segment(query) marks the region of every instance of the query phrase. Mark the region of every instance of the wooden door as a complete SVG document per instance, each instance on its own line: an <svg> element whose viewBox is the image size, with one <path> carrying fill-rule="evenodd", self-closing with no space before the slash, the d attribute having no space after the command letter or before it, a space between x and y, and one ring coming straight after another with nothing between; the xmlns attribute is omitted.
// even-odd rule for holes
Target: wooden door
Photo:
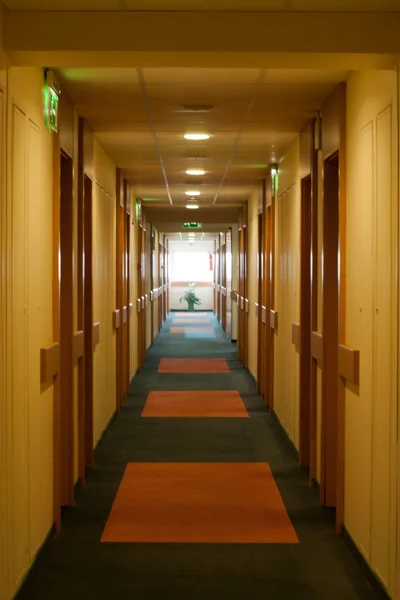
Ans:
<svg viewBox="0 0 400 600"><path fill-rule="evenodd" d="M69 506L73 504L74 498L74 400L73 377L73 241L73 159L62 152L60 156L60 429L60 506Z"/></svg>
<svg viewBox="0 0 400 600"><path fill-rule="evenodd" d="M275 263L275 237L274 233L275 213L275 188L270 175L266 178L265 197L265 229L264 244L265 266L265 312L262 306L262 320L265 321L265 328L266 346L265 350L266 370L266 403L270 410L273 411L274 403L274 333L275 319L272 323L272 311L274 311L275 305L274 267Z"/></svg>
<svg viewBox="0 0 400 600"><path fill-rule="evenodd" d="M225 233L222 237L221 256L221 322L223 330L226 331L226 326L227 322L226 313L227 306L226 297L226 287L227 283L226 278L226 248Z"/></svg>
<svg viewBox="0 0 400 600"><path fill-rule="evenodd" d="M264 217L265 213L265 208L263 205L263 211L259 214L258 221L258 251L257 270L258 292L256 312L258 336L257 354L258 358L257 363L257 385L258 391L264 399L265 395L266 363L265 357L266 350L265 327L265 320L263 320L263 312L262 307L265 306L265 268L264 245L264 237L265 233L264 229L265 221Z"/></svg>
<svg viewBox="0 0 400 600"><path fill-rule="evenodd" d="M320 491L322 504L331 507L336 507L337 479L337 449L338 421L337 417L338 403L338 377L339 309L338 264L339 236L339 155L336 153L324 161L324 200L323 233L324 254L323 267L323 356L322 387L321 440L321 474Z"/></svg>
<svg viewBox="0 0 400 600"><path fill-rule="evenodd" d="M88 467L92 466L93 460L93 285L92 281L93 263L92 259L93 247L93 218L92 214L93 210L93 181L86 176L84 178L83 200L84 238L84 269L85 273L84 282L84 388L85 392L84 397L84 436L85 458L85 466Z"/></svg>
<svg viewBox="0 0 400 600"><path fill-rule="evenodd" d="M138 290L139 290L138 299L140 307L140 310L138 318L138 363L140 369L145 359L146 349L146 316L145 293L145 237L146 233L141 223L139 227L138 262L139 267Z"/></svg>
<svg viewBox="0 0 400 600"><path fill-rule="evenodd" d="M311 271L312 195L312 179L310 175L301 180L301 228L300 251L300 377L300 386L299 399L300 405L299 444L299 461L301 466L310 467L310 430L311 408L311 291Z"/></svg>
<svg viewBox="0 0 400 600"><path fill-rule="evenodd" d="M225 256L226 264L226 332L229 338L232 339L232 301L231 297L232 287L232 231L228 231L226 235L226 252Z"/></svg>

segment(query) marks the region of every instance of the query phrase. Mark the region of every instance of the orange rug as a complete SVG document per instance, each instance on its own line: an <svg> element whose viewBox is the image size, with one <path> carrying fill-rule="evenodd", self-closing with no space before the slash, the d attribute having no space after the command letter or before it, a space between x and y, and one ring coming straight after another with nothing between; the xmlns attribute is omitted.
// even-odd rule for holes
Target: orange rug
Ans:
<svg viewBox="0 0 400 600"><path fill-rule="evenodd" d="M161 373L229 373L230 371L229 367L225 359L221 358L207 359L200 359L194 358L190 359L184 358L164 358L160 360L158 372Z"/></svg>
<svg viewBox="0 0 400 600"><path fill-rule="evenodd" d="M196 333L214 333L214 329L211 327L171 327L168 333L175 334Z"/></svg>
<svg viewBox="0 0 400 600"><path fill-rule="evenodd" d="M147 398L145 406L142 412L142 417L222 417L247 418L248 414L238 391L151 391Z"/></svg>
<svg viewBox="0 0 400 600"><path fill-rule="evenodd" d="M173 324L190 324L194 325L203 324L209 324L211 320L207 319L192 319L178 318L173 320Z"/></svg>
<svg viewBox="0 0 400 600"><path fill-rule="evenodd" d="M102 536L101 542L160 543L261 543L291 544L298 543L297 535L287 513L268 464L260 463L130 463L127 467Z"/></svg>

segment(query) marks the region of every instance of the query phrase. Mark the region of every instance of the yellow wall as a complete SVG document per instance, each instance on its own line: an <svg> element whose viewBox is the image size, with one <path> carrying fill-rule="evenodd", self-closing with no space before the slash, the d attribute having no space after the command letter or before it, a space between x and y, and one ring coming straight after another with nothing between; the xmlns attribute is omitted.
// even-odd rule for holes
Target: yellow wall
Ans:
<svg viewBox="0 0 400 600"><path fill-rule="evenodd" d="M6 171L6 155L5 151L6 143L6 103L7 61L1 49L2 15L2 11L0 7L0 279L0 331L4 332L6 328L6 288L4 274L4 268L6 253L6 179L4 175ZM6 526L6 455L7 448L6 407L6 339L4 335L0 335L0 599L9 595L7 591L8 586L6 560L7 551Z"/></svg>
<svg viewBox="0 0 400 600"><path fill-rule="evenodd" d="M14 592L35 557L36 553L51 527L53 518L52 496L53 492L53 442L52 385L40 386L40 348L52 344L52 135L44 128L42 100L43 71L39 69L10 68L8 74L7 106L8 110L7 167L8 182L6 197L7 213L6 234L9 257L7 276L7 362L6 367L7 389L6 403L7 407L7 526L6 537L8 557L7 597Z"/></svg>
<svg viewBox="0 0 400 600"><path fill-rule="evenodd" d="M359 388L346 386L345 489L345 525L359 548L374 571L393 594L395 575L395 554L396 416L397 356L396 271L398 176L397 137L397 78L395 71L355 73L348 82L347 103L347 263L347 279L346 344L361 351Z"/></svg>
<svg viewBox="0 0 400 600"><path fill-rule="evenodd" d="M238 228L236 224L232 224L232 288L233 292L238 290ZM236 301L232 301L232 340L237 340L238 336L238 306Z"/></svg>
<svg viewBox="0 0 400 600"><path fill-rule="evenodd" d="M278 328L275 341L274 409L280 421L297 448L299 439L299 356L292 342L292 322L299 322L299 287L300 283L299 270L300 234L300 193L299 170L299 139L298 137L279 166L279 189L275 212L276 251L275 288L275 309L278 313Z"/></svg>
<svg viewBox="0 0 400 600"><path fill-rule="evenodd" d="M152 288L151 277L151 262L152 258L151 253L151 238L150 231L151 227L149 222L146 228L146 265L145 269L146 279L145 293L147 294L146 305L146 350L151 346L151 328L152 310L150 300L150 292Z"/></svg>
<svg viewBox="0 0 400 600"><path fill-rule="evenodd" d="M248 295L249 305L248 328L248 367L253 376L257 378L258 352L258 326L255 314L255 303L258 302L258 189L255 189L248 201Z"/></svg>
<svg viewBox="0 0 400 600"><path fill-rule="evenodd" d="M138 368L138 339L137 335L138 329L138 320L137 303L139 291L138 290L138 276L139 278L138 263L139 225L136 210L136 197L131 189L131 220L130 243L131 262L130 263L130 301L133 305L132 316L130 320L130 371L131 377L135 374Z"/></svg>
<svg viewBox="0 0 400 600"><path fill-rule="evenodd" d="M116 407L116 337L112 322L112 314L115 309L116 301L115 279L116 271L116 167L95 140L94 145L93 235L93 318L94 322L100 321L100 342L94 353L94 445L98 441L114 412Z"/></svg>
<svg viewBox="0 0 400 600"><path fill-rule="evenodd" d="M159 236L158 231L155 231L154 245L155 251L154 250L153 273L153 281L150 285L150 289L157 288L159 284L158 279L158 274L159 254L158 250L159 246ZM152 305L154 324L154 335L156 335L159 330L159 326L158 319L159 321L158 310L158 303L156 299Z"/></svg>

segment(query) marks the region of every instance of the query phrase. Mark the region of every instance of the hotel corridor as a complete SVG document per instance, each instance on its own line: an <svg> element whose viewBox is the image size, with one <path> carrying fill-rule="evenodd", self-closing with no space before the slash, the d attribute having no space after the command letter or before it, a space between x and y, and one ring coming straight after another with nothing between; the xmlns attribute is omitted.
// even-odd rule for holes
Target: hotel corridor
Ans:
<svg viewBox="0 0 400 600"><path fill-rule="evenodd" d="M47 542L17 596L19 600L50 600L151 599L170 598L176 600L199 599L339 600L371 599L377 597L343 539L335 534L334 514L319 505L318 491L310 487L307 474L298 467L297 457L286 436L257 393L255 383L236 358L236 345L229 341L212 312L181 313L171 312L149 351L144 365L132 382L128 399L105 433L95 452L95 467L89 471L85 488L77 491L75 505L64 512L62 533Z"/></svg>

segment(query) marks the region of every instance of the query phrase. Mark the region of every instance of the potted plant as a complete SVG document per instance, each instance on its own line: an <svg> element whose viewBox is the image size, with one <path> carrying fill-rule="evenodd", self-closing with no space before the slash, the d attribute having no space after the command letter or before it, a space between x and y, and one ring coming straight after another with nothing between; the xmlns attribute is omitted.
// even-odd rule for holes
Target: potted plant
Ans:
<svg viewBox="0 0 400 600"><path fill-rule="evenodd" d="M181 303L183 299L184 300L188 303L188 311L193 311L196 309L194 308L197 303L197 305L201 304L201 303L200 299L196 296L195 289L195 284L193 283L194 284L190 284L188 290L185 291L184 295L179 299Z"/></svg>

